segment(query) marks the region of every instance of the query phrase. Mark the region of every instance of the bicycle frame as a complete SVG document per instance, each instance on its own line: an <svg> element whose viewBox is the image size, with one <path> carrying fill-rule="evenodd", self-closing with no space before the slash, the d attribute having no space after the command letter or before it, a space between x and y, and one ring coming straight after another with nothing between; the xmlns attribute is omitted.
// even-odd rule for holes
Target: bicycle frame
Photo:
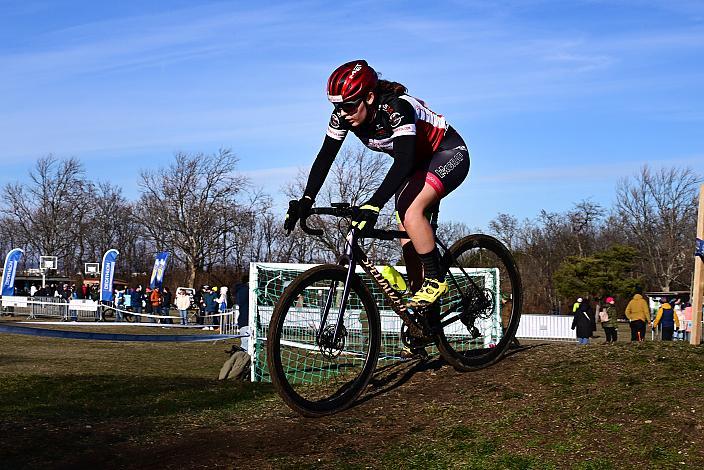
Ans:
<svg viewBox="0 0 704 470"><path fill-rule="evenodd" d="M351 286L351 280L355 273L358 264L371 277L381 290L394 311L408 328L411 335L419 338L425 336L423 325L419 324L410 314L407 307L398 293L369 260L365 253L358 244L359 233L357 229L351 228L347 235L345 253L338 261L339 264L348 268L337 320L332 341L336 343L342 333L346 308ZM330 286L321 318L321 327L317 333L316 341L320 342L323 331L322 325L326 324L329 313L333 304L337 281L333 281ZM372 230L369 238L386 239L396 239L409 238L405 231L382 230ZM333 208L314 208L311 213L325 215L345 216L347 207L341 205ZM444 249L443 262L456 261L448 249L436 236L436 242ZM460 268L475 292L480 292L481 290L462 267ZM304 218L300 223L304 231L314 235L318 235L323 232L308 228ZM438 212L434 211L430 220L434 235L436 235ZM458 320L460 316L456 315L442 322L441 327ZM459 285L450 271L447 271L453 283L460 292ZM448 260L448 256L452 258Z"/></svg>

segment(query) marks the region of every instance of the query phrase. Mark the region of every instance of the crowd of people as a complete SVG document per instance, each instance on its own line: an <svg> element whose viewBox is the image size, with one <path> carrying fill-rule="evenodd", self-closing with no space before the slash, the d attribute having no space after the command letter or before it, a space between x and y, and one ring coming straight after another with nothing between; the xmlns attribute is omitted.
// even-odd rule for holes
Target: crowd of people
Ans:
<svg viewBox="0 0 704 470"><path fill-rule="evenodd" d="M189 322L189 311L194 313L197 325L201 325L203 329L212 330L219 328L219 319L218 314L226 312L229 306L238 304L242 313L238 318L238 326L242 328L248 324L248 309L246 305L248 297L248 281L244 277L242 281L234 286L234 300L227 286L218 286L203 285L198 289L177 288L175 298L168 286L151 288L140 285L134 286L119 286L114 289L112 305L115 309L115 321L120 322L125 321L127 316L131 316L133 321L141 323L143 316L147 321L174 324L170 313L172 308L177 310L180 324L186 326ZM42 287L33 284L28 288L20 289L16 294L32 297L46 297L59 298L67 302L72 299L89 299L97 302L100 298L99 284L58 284L52 283ZM71 320L77 320L74 310L68 315ZM97 321L104 321L103 317L97 317Z"/></svg>
<svg viewBox="0 0 704 470"><path fill-rule="evenodd" d="M654 332L659 331L662 341L671 341L676 340L689 341L692 329L692 321L693 315L691 303L685 302L678 298L669 299L664 296L659 299L659 308L653 313L643 295L636 293L625 308L624 315L620 315L616 307L616 301L614 297L607 297L601 302L592 303L582 298L578 298L572 308L573 319L571 327L575 331L579 344L588 344L591 338L596 338L597 323L600 323L604 331L606 344L612 344L618 341L618 326L619 320L628 321L632 342L640 342L645 341L648 327Z"/></svg>

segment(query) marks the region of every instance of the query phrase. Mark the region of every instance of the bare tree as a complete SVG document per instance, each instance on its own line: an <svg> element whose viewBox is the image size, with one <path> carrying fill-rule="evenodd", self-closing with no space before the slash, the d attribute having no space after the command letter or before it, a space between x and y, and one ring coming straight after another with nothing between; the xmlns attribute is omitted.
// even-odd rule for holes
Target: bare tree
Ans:
<svg viewBox="0 0 704 470"><path fill-rule="evenodd" d="M689 285L692 266L691 258L692 238L695 231L698 186L702 178L689 168L663 168L653 172L647 165L642 167L638 175L620 181L617 188L617 209L625 228L625 234L630 243L639 249L643 271L661 290L668 291L675 286L683 287Z"/></svg>
<svg viewBox="0 0 704 470"><path fill-rule="evenodd" d="M479 232L477 229L470 229L465 223L449 221L447 222L439 222L436 233L438 239L440 240L449 247L457 241L469 234Z"/></svg>
<svg viewBox="0 0 704 470"><path fill-rule="evenodd" d="M511 251L512 250L518 233L519 227L518 219L510 214L503 213L499 213L496 218L492 220L489 224L490 231L497 235L497 237L503 241Z"/></svg>
<svg viewBox="0 0 704 470"><path fill-rule="evenodd" d="M578 254L581 258L585 256L585 242L593 240L598 227L597 224L605 212L602 206L589 200L583 200L573 206L575 207L567 213L570 222L571 228L577 242Z"/></svg>
<svg viewBox="0 0 704 470"><path fill-rule="evenodd" d="M335 202L346 202L352 205L361 205L376 191L385 176L390 163L387 156L372 152L361 146L343 149L337 157L323 187L316 200L316 206L327 206ZM299 240L308 247L292 247L292 256L302 262L333 261L344 252L346 234L344 225L339 225L339 220L320 217L311 217L310 225L325 231L312 245L310 236ZM364 240L363 245L370 258L378 262L389 262L400 257L398 242L377 240ZM393 201L385 205L380 214L377 228L392 228L396 225L393 213ZM302 195L308 176L307 171L299 174L292 186L287 189L288 196L294 199Z"/></svg>
<svg viewBox="0 0 704 470"><path fill-rule="evenodd" d="M65 264L72 259L87 219L92 184L85 179L83 167L76 158L60 160L51 154L39 159L29 173L30 179L29 183L15 183L6 185L3 196L6 203L2 212L14 221L18 237L32 252L27 254L30 259L35 260L41 255L57 256L59 263Z"/></svg>
<svg viewBox="0 0 704 470"><path fill-rule="evenodd" d="M81 236L77 245L76 260L81 271L83 267L80 263L86 260L99 262L106 251L112 248L117 248L121 254L117 261L121 271L135 272L134 265L136 256L135 247L140 235L133 213L133 207L122 194L122 189L107 182L100 182L91 186L90 200L88 204L88 213L90 222L81 227Z"/></svg>
<svg viewBox="0 0 704 470"><path fill-rule="evenodd" d="M140 187L142 193L139 202L139 219L157 249L170 249L175 258L185 266L188 285L194 285L197 273L203 270L207 260L220 255L223 237L236 227L237 220L232 218L238 206L237 194L247 183L246 179L233 173L238 160L229 149L221 149L218 153L209 155L177 153L174 162L166 168L155 171L142 171Z"/></svg>
<svg viewBox="0 0 704 470"><path fill-rule="evenodd" d="M20 264L26 264L27 256L27 240L23 237L18 235L20 230L17 221L12 217L8 215L0 216L0 259L4 259L3 257L11 250L15 248L22 248L25 252L25 256L21 257Z"/></svg>

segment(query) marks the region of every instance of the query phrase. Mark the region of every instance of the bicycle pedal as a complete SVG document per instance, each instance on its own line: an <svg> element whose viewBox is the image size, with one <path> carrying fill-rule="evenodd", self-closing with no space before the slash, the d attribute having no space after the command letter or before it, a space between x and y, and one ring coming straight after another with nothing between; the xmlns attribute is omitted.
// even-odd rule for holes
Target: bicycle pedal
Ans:
<svg viewBox="0 0 704 470"><path fill-rule="evenodd" d="M416 358L418 359L425 360L429 358L429 354L425 348L423 347L416 348L412 348L404 347L400 354L401 358L406 359L412 359Z"/></svg>
<svg viewBox="0 0 704 470"><path fill-rule="evenodd" d="M475 339L483 335L481 333L479 330L476 326L473 326L470 332L472 339Z"/></svg>

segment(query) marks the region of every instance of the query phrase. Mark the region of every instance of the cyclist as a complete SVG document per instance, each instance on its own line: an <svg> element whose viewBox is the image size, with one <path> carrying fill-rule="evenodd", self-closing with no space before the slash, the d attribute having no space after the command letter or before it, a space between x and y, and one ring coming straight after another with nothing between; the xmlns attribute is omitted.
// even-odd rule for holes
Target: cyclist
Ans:
<svg viewBox="0 0 704 470"><path fill-rule="evenodd" d="M362 59L342 64L328 78L327 94L334 107L322 146L312 166L303 196L290 202L284 227L290 234L298 219L307 216L340 148L348 132L352 132L371 150L384 152L392 156L394 161L379 187L367 202L361 205L351 224L363 233L374 227L381 208L394 195L399 228L407 232L411 240L401 240L413 296L407 306L413 308L426 308L437 301L449 289L440 268L440 258L430 223L425 214L437 210L440 200L459 186L468 174L470 163L469 152L463 139L447 122L443 116L430 110L424 102L407 94L407 88L400 83L379 79L377 72Z"/></svg>

